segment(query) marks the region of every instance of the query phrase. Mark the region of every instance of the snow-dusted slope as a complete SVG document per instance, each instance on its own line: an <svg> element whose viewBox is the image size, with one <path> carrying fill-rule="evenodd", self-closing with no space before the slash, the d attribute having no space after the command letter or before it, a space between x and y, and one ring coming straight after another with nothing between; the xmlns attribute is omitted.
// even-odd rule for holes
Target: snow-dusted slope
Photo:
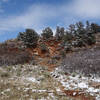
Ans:
<svg viewBox="0 0 100 100"><path fill-rule="evenodd" d="M70 90L74 91L73 94L73 96L81 94L83 94L87 95L88 94L94 97L95 97L96 100L100 100L100 77L86 77L80 74L81 75L74 73L73 73L69 75L65 75L64 72L63 73L60 67L58 68L57 68L52 72L51 73L52 77L53 75L55 79L61 83L64 88L64 90Z"/></svg>

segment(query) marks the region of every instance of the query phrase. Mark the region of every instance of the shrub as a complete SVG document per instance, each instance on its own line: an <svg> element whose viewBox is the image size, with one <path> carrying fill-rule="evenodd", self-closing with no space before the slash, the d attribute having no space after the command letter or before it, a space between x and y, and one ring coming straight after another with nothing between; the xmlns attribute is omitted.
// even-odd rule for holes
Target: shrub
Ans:
<svg viewBox="0 0 100 100"><path fill-rule="evenodd" d="M92 34L86 38L86 43L89 45L91 45L96 43L96 39L94 35Z"/></svg>
<svg viewBox="0 0 100 100"><path fill-rule="evenodd" d="M67 32L66 33L63 37L63 42L65 43L71 41L73 39L73 35Z"/></svg>
<svg viewBox="0 0 100 100"><path fill-rule="evenodd" d="M24 51L20 51L18 52L5 52L5 54L0 55L0 66L5 65L11 65L22 64L26 63L30 60L30 56L28 52Z"/></svg>
<svg viewBox="0 0 100 100"><path fill-rule="evenodd" d="M55 59L50 59L48 62L48 64L57 64L57 60Z"/></svg>
<svg viewBox="0 0 100 100"><path fill-rule="evenodd" d="M100 26L98 24L94 23L93 24L92 22L91 27L94 33L96 33L100 32Z"/></svg>
<svg viewBox="0 0 100 100"><path fill-rule="evenodd" d="M84 41L80 38L81 39L77 39L77 45L75 46L80 47L85 46L85 45Z"/></svg>
<svg viewBox="0 0 100 100"><path fill-rule="evenodd" d="M10 65L21 64L28 62L31 58L29 52L24 49L12 48L11 43L2 43L4 44L0 44L0 66L6 65ZM17 43L16 43L14 47L15 47Z"/></svg>
<svg viewBox="0 0 100 100"><path fill-rule="evenodd" d="M67 54L67 52L72 50L72 45L70 43L66 42L64 48L64 50Z"/></svg>
<svg viewBox="0 0 100 100"><path fill-rule="evenodd" d="M86 31L82 22L78 22L77 24L76 22L76 33L75 33L77 37L82 38L83 36L86 32Z"/></svg>
<svg viewBox="0 0 100 100"><path fill-rule="evenodd" d="M75 31L75 26L76 25L72 24L70 25L69 26L69 33L71 34L75 34L76 30Z"/></svg>
<svg viewBox="0 0 100 100"><path fill-rule="evenodd" d="M47 27L48 28L45 28L42 32L41 36L45 39L49 39L49 38L53 37L53 32L51 28Z"/></svg>
<svg viewBox="0 0 100 100"><path fill-rule="evenodd" d="M24 45L26 45L28 47L36 47L37 46L37 42L39 37L37 33L38 32L34 32L36 31L32 29L26 29L26 32L21 33L21 31L18 36L18 40L19 40L23 41Z"/></svg>
<svg viewBox="0 0 100 100"><path fill-rule="evenodd" d="M60 60L61 56L59 54L55 54L57 55L52 56L52 59Z"/></svg>
<svg viewBox="0 0 100 100"><path fill-rule="evenodd" d="M60 54L63 60L66 56L66 51L65 50L61 50L60 53Z"/></svg>
<svg viewBox="0 0 100 100"><path fill-rule="evenodd" d="M91 25L88 20L87 22L86 20L86 30L88 33L92 31Z"/></svg>
<svg viewBox="0 0 100 100"><path fill-rule="evenodd" d="M84 75L88 75L92 74L93 75L97 75L98 74L100 76L99 72L100 74L100 61L98 60L100 57L100 49L95 48L97 49L94 50L89 48L85 48L87 49L81 50L79 53L79 49L77 53L72 53L71 56L66 56L66 57L64 60L63 58L62 65L61 64L63 71L70 73L74 72L77 73L77 72L80 73L81 71L81 74L84 73Z"/></svg>
<svg viewBox="0 0 100 100"><path fill-rule="evenodd" d="M73 45L76 46L81 47L87 45L91 45L95 43L96 41L93 29L92 29L91 25L87 20L86 25L86 27L83 27L85 26L81 23L83 22L80 22L76 23L76 27L75 38L76 44Z"/></svg>
<svg viewBox="0 0 100 100"><path fill-rule="evenodd" d="M41 51L43 52L47 52L48 50L47 46L43 43L41 43L40 46Z"/></svg>

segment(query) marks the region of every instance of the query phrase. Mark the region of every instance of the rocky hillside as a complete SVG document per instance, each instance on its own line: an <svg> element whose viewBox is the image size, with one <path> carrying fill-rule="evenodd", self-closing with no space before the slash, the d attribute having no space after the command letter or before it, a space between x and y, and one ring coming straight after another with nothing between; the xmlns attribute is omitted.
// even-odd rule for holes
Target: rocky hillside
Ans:
<svg viewBox="0 0 100 100"><path fill-rule="evenodd" d="M88 24L88 27L84 28L81 22L80 22L75 25L75 27L72 25L70 27L70 31L66 31L62 28L57 27L57 33L54 37L52 31L49 27L43 30L43 32L40 37L34 30L27 29L26 32L20 33L18 37L16 39L8 40L3 43L0 43L0 100L100 100L100 34L97 29L99 28L99 26L96 30L97 25L92 24L92 26ZM95 32L92 28L96 29ZM75 28L77 26L77 29Z"/></svg>

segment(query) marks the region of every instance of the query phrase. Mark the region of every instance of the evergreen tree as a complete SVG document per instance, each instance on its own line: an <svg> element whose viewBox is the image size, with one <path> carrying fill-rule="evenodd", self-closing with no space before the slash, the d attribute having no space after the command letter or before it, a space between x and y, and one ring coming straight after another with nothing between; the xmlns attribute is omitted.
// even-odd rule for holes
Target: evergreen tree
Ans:
<svg viewBox="0 0 100 100"><path fill-rule="evenodd" d="M50 27L46 27L48 28L45 28L42 32L41 36L45 39L49 39L49 38L53 37L53 32L51 28Z"/></svg>
<svg viewBox="0 0 100 100"><path fill-rule="evenodd" d="M36 31L32 29L26 29L26 32L22 32L24 33L20 32L17 38L19 38L17 39L23 41L24 45L26 45L28 47L36 47L37 43L39 37Z"/></svg>
<svg viewBox="0 0 100 100"><path fill-rule="evenodd" d="M58 25L56 29L56 34L55 35L57 40L59 40L63 39L65 31L64 27L61 27L61 29Z"/></svg>

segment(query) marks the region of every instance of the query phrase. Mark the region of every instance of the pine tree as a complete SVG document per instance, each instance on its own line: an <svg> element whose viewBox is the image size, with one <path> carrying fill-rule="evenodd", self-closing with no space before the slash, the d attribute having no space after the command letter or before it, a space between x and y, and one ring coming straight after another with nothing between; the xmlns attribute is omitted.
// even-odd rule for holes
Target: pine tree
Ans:
<svg viewBox="0 0 100 100"><path fill-rule="evenodd" d="M26 32L22 32L24 33L20 32L17 38L19 38L17 39L23 41L24 45L26 45L28 47L36 47L37 43L39 37L36 31L32 29L26 29Z"/></svg>
<svg viewBox="0 0 100 100"><path fill-rule="evenodd" d="M49 39L49 38L53 37L53 32L51 28L50 27L46 27L48 28L45 28L42 32L41 36L45 39Z"/></svg>
<svg viewBox="0 0 100 100"><path fill-rule="evenodd" d="M58 26L57 25L56 32L55 36L57 40L59 40L63 39L65 31L64 27L61 27L61 28Z"/></svg>

